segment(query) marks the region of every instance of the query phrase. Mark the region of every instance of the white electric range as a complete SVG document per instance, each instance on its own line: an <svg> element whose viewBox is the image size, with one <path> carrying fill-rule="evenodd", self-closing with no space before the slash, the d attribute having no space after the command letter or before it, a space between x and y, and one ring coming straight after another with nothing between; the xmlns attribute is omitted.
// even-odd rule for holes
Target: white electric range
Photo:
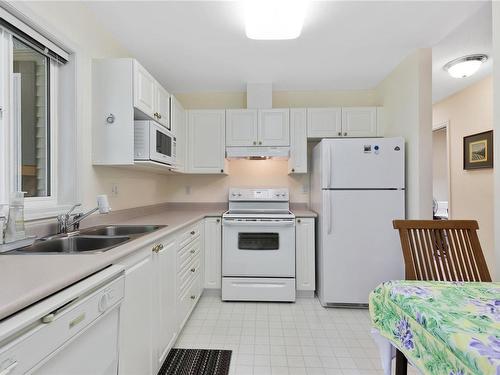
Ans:
<svg viewBox="0 0 500 375"><path fill-rule="evenodd" d="M289 211L289 192L287 188L271 189L249 189L231 188L229 192L229 210L223 214L222 221L223 242L222 247L222 299L237 301L295 301L295 216Z"/></svg>

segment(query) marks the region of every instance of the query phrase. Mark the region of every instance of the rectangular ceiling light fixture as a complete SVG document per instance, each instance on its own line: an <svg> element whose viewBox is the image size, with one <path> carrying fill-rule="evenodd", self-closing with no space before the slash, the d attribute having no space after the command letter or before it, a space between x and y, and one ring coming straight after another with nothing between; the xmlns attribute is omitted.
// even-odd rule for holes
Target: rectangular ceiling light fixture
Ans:
<svg viewBox="0 0 500 375"><path fill-rule="evenodd" d="M245 0L245 25L247 38L261 40L281 40L294 39L299 37L301 33L307 8L307 0Z"/></svg>

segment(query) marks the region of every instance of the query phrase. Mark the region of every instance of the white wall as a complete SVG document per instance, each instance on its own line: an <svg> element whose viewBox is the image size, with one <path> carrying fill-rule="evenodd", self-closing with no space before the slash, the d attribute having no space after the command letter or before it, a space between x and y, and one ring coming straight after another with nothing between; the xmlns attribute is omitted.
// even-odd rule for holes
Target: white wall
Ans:
<svg viewBox="0 0 500 375"><path fill-rule="evenodd" d="M432 77L431 70L432 60L431 49L419 49L401 62L380 84L376 89L380 104L384 106L385 136L403 136L406 141L406 185L407 193L406 197L407 217L411 219L432 219L432 110L431 97Z"/></svg>
<svg viewBox="0 0 500 375"><path fill-rule="evenodd" d="M308 203L309 197L308 191L309 187L309 175L303 175L287 176L287 161L281 160L231 160L229 163L229 176L209 175L193 175L171 176L168 177L167 191L168 201L173 202L227 202L229 187L289 187L290 191L290 198L292 202L303 203Z"/></svg>
<svg viewBox="0 0 500 375"><path fill-rule="evenodd" d="M492 3L493 29L493 53L494 57L493 64L493 116L494 140L496 152L494 154L494 229L495 237L494 235L495 258L496 267L493 273L495 280L500 280L500 192L500 152L497 151L500 150L500 2L495 1Z"/></svg>
<svg viewBox="0 0 500 375"><path fill-rule="evenodd" d="M485 131L491 130L493 126L493 103L492 80L490 76L476 83L433 105L433 118L434 124L449 122L450 158L450 188L451 194L450 205L451 219L470 219L477 220L479 224L478 235L489 267L493 272L495 261L493 246L493 208L492 203L494 195L493 182L494 169L463 170L463 137Z"/></svg>

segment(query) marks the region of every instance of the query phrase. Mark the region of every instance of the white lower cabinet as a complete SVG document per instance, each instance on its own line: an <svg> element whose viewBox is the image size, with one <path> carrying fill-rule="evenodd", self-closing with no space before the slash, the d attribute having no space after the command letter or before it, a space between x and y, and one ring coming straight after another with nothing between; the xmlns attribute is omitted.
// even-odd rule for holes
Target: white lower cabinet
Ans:
<svg viewBox="0 0 500 375"><path fill-rule="evenodd" d="M119 263L125 267L125 292L123 301L120 312L119 353L119 374L123 375L152 374L153 372L152 364L153 350L153 345L151 334L153 328L152 299L152 288L153 278L151 277L153 269L152 255L149 248L145 248Z"/></svg>
<svg viewBox="0 0 500 375"><path fill-rule="evenodd" d="M207 289L221 289L221 249L222 233L221 218L206 218L204 225L204 234L205 270L204 287Z"/></svg>
<svg viewBox="0 0 500 375"><path fill-rule="evenodd" d="M204 259L203 246L204 242L203 229L204 221L202 220L188 227L184 227L177 232L169 234L117 263L125 267L125 293L120 312L119 355L119 375L152 375L157 373L203 292Z"/></svg>
<svg viewBox="0 0 500 375"><path fill-rule="evenodd" d="M315 218L296 218L296 289L299 291L315 291Z"/></svg>
<svg viewBox="0 0 500 375"><path fill-rule="evenodd" d="M153 338L156 344L154 349L156 364L156 370L159 369L176 340L179 328L176 323L176 279L175 275L176 265L177 243L174 236L169 236L161 241L153 247L154 273L156 280L154 287L155 292L154 317L153 321L159 325L152 330L157 339Z"/></svg>
<svg viewBox="0 0 500 375"><path fill-rule="evenodd" d="M177 275L177 288L176 286L177 298L176 318L179 329L180 331L188 319L191 312L200 298L203 289L202 278L204 265L202 261L203 257L203 242L201 236L193 236L188 243L177 251L177 259L176 263Z"/></svg>

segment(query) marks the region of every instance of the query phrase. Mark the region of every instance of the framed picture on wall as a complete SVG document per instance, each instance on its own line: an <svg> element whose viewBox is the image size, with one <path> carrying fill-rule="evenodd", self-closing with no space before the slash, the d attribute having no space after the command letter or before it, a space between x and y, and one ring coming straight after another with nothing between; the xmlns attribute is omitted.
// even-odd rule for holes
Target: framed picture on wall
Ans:
<svg viewBox="0 0 500 375"><path fill-rule="evenodd" d="M464 137L464 157L463 166L464 170L469 170L487 168L493 168L493 130L484 132Z"/></svg>

